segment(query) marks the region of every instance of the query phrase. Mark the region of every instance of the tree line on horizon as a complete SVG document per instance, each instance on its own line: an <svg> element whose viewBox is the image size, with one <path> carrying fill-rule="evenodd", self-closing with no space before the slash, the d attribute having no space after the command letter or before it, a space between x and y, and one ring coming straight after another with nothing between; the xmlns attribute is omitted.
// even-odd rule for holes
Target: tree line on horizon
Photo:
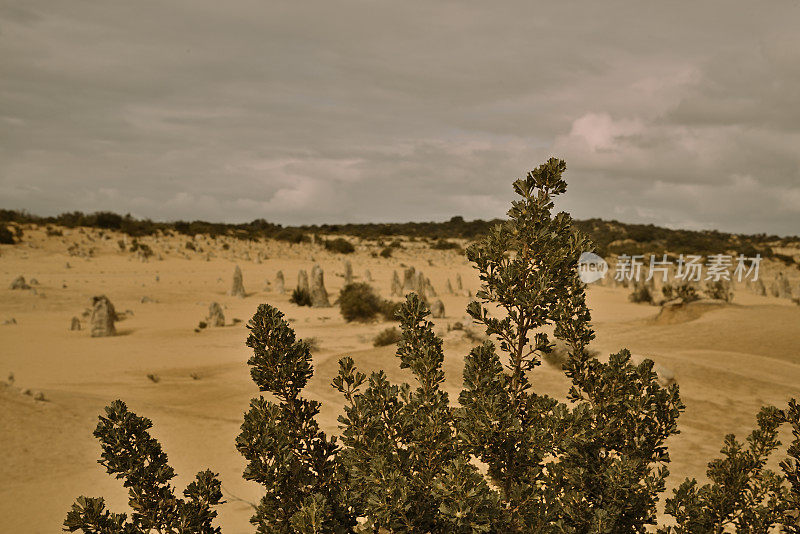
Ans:
<svg viewBox="0 0 800 534"><path fill-rule="evenodd" d="M443 222L357 223L286 226L261 219L243 223L226 223L202 221L156 221L105 211L86 213L75 211L47 217L34 215L23 210L0 209L0 243L14 243L14 235L7 223L50 225L72 228L85 227L119 231L133 237L138 237L174 233L190 236L201 234L216 236L228 236L244 240L273 239L293 243L307 242L315 235L344 235L379 241L385 238L399 236L432 240L440 245L447 239L463 239L472 241L485 234L503 219L483 219L467 220L457 215ZM760 254L763 258L773 257L787 264L795 263L791 257L775 253L772 248L800 243L800 236L779 236L772 234L739 234L710 230L671 229L650 224L627 223L614 220L592 219L574 220L574 225L592 239L598 254L642 254L675 252L708 255L732 250L750 257Z"/></svg>

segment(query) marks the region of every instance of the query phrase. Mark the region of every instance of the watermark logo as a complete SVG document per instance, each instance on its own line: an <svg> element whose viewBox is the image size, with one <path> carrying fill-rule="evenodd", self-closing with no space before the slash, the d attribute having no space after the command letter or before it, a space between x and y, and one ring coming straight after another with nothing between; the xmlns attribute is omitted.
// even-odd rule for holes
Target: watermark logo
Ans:
<svg viewBox="0 0 800 534"><path fill-rule="evenodd" d="M749 258L741 254L737 257L724 254L713 254L706 257L699 255L680 254L677 258L671 258L665 254L659 259L654 255L649 255L649 262L644 255L634 255L620 254L615 258L612 278L617 282L638 282L642 280L649 282L658 275L665 284L671 277L678 281L689 282L752 281L758 281L760 264L762 259L759 253ZM604 278L610 269L609 264L600 256L591 252L583 252L578 260L578 272L580 280L586 284L596 282Z"/></svg>
<svg viewBox="0 0 800 534"><path fill-rule="evenodd" d="M580 257L578 263L578 272L580 280L586 284L592 283L604 278L609 268L608 263L600 256L591 252L583 252Z"/></svg>
<svg viewBox="0 0 800 534"><path fill-rule="evenodd" d="M617 257L614 278L617 282L630 281L639 281L643 276L646 282L654 278L656 274L660 274L663 282L667 282L671 275L677 280L691 282L709 281L714 282L736 280L740 282L750 280L754 282L758 280L760 263L762 259L759 253L750 259L741 254L737 257L724 254L713 254L706 257L703 263L704 257L700 255L681 254L674 260L664 254L659 260L652 254L647 263L643 255L630 255L622 254Z"/></svg>

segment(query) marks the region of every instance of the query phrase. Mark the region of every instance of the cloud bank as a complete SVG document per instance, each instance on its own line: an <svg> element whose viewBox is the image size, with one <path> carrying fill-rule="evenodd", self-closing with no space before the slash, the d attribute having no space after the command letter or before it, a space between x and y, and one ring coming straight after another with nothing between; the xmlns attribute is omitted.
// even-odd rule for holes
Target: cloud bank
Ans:
<svg viewBox="0 0 800 534"><path fill-rule="evenodd" d="M512 195L509 182L552 155L567 159L570 190L560 206L580 218L597 217L688 228L716 228L733 232L800 234L800 2L790 0L763 3L714 1L700 3L600 2L537 6L530 2L319 2L179 0L168 2L27 1L0 2L0 206L44 214L105 209L163 220L194 219L235 222L261 218L285 224L435 220L502 216Z"/></svg>

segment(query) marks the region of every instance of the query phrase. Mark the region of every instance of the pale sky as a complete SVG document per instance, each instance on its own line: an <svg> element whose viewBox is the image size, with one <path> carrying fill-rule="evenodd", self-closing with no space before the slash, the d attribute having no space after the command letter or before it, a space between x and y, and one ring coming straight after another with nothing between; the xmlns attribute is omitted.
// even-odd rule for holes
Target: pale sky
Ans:
<svg viewBox="0 0 800 534"><path fill-rule="evenodd" d="M569 191L559 206L579 218L597 217L683 228L709 228L748 233L800 234L800 0L736 1L465 2L138 0L0 0L0 206L48 216L71 210L108 210L161 220L192 219L237 222L261 218L284 224L445 220L456 214L468 219L502 217L512 197L510 182L552 155L567 160Z"/></svg>

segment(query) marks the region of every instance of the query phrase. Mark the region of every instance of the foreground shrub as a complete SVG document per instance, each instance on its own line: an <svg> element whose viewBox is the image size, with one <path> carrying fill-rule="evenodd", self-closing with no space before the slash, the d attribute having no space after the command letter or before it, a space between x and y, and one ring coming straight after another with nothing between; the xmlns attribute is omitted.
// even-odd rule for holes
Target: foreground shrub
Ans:
<svg viewBox="0 0 800 534"><path fill-rule="evenodd" d="M262 304L248 324L251 378L270 397L253 398L235 445L248 462L243 477L264 486L264 494L251 520L259 533L511 533L630 534L654 531L659 495L664 492L670 458L665 442L677 432L677 419L684 408L676 385L660 386L650 359L634 365L627 349L598 360L588 346L594 338L585 292L576 270L579 255L592 247L565 212L553 215L554 197L565 192L564 161L552 159L513 184L517 197L506 221L494 226L487 237L469 247L467 256L477 269L483 286L466 310L489 338L465 356L462 390L455 407L444 389L442 340L434 334L427 305L414 293L409 294L399 313L400 337L396 353L400 368L409 370L415 384L391 384L385 372L361 373L351 357L342 358L332 386L345 397L344 414L339 417L341 441L326 437L315 420L321 405L300 395L313 373L309 343L298 340L279 310ZM674 521L658 531L665 534L718 533L734 530L741 533L798 532L797 513L800 508L800 410L793 399L785 412L769 406L758 415L758 428L744 444L728 435L720 459L709 462L709 485L686 480L667 501L666 511ZM116 475L144 481L131 489L134 520L148 522L124 526L125 517L105 512L102 501L80 499L64 525L87 532L213 532L211 507L221 502L216 479L210 472L184 493L189 501L176 500L166 482L174 475L145 432L150 422L133 424L126 435L97 434L104 446L104 461ZM555 346L546 332L565 350L557 359L571 386L564 402L534 391L531 376ZM794 437L778 473L765 467L769 455L778 448L777 431L780 424L790 424ZM344 289L372 311L381 303L362 283Z"/></svg>
<svg viewBox="0 0 800 534"><path fill-rule="evenodd" d="M335 253L348 254L355 252L355 248L350 242L343 238L338 238L331 240L325 240L324 245L325 249Z"/></svg>
<svg viewBox="0 0 800 534"><path fill-rule="evenodd" d="M745 443L740 443L733 434L726 435L721 453L724 457L709 462L707 474L711 482L700 487L695 479L686 479L666 502L666 513L675 519L676 525L660 529L659 534L681 534L734 532L741 533L773 533L779 525L783 533L800 533L798 518L800 514L800 406L792 399L787 410L779 410L772 406L763 407L757 417L758 428L749 435ZM787 450L789 457L779 463L782 474L765 467L770 456L779 447L778 431L781 424L788 424L791 428L794 440Z"/></svg>
<svg viewBox="0 0 800 534"><path fill-rule="evenodd" d="M216 474L208 470L199 472L195 480L183 492L185 499L177 498L170 482L176 475L158 441L150 436L151 421L131 413L124 402L117 400L105 409L106 415L101 417L93 436L100 440L103 452L99 462L109 473L122 480L129 493L129 504L133 512L128 520L127 514L113 513L106 509L103 498L79 497L64 521L65 530L72 532L80 530L86 533L111 534L122 534L154 531L168 533L188 532L202 534L211 534L221 532L211 524L217 514L213 507L222 503L221 484Z"/></svg>
<svg viewBox="0 0 800 534"><path fill-rule="evenodd" d="M335 438L329 439L318 427L314 417L319 413L320 402L301 398L300 393L313 373L309 344L298 340L281 312L270 306L262 304L248 324L250 332L246 345L254 350L249 362L252 378L261 391L271 393L277 402L260 397L252 399L235 445L247 461L243 478L263 485L265 492L251 520L259 534L287 533L351 532L356 521L347 503L345 474L336 458L338 448Z"/></svg>

